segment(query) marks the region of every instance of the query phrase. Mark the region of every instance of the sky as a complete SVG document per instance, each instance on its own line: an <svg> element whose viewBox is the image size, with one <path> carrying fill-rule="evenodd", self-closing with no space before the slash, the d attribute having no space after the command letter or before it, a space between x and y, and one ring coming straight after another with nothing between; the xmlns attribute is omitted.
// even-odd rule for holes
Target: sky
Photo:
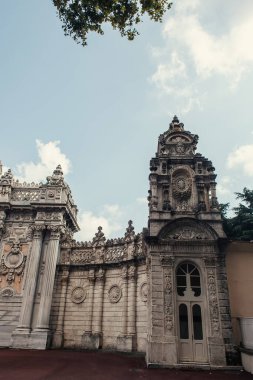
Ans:
<svg viewBox="0 0 253 380"><path fill-rule="evenodd" d="M17 179L28 182L43 182L60 163L79 210L79 225L81 230L74 238L81 240L91 240L100 224L107 238L123 236L129 219L133 221L137 233L147 226L148 216L147 196L148 192L149 160L155 155L158 136L167 130L175 113L188 131L199 135L198 151L211 160L216 168L218 199L221 203L230 202L232 208L236 203L234 192L241 192L244 187L253 188L253 108L252 104L253 74L253 0L242 0L238 6L238 0L175 0L172 9L168 11L162 23L155 23L146 18L139 27L140 35L132 42L122 37L107 24L103 36L89 34L87 47L83 47L64 35L54 7L50 0L1 1L0 8L0 123L1 127L0 156L5 170L10 167Z"/></svg>

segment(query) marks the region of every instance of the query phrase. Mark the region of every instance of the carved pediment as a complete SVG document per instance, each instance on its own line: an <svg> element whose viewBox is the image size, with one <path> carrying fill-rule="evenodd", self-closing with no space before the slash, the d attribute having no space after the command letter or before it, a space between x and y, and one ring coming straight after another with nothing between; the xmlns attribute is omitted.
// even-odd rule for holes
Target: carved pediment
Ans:
<svg viewBox="0 0 253 380"><path fill-rule="evenodd" d="M189 219L183 219L185 220L180 219L175 222L173 222L163 228L159 235L159 239L164 240L172 240L177 241L184 240L182 241L188 240L192 241L209 240L213 240L217 238L216 234L211 228L211 227L201 222Z"/></svg>

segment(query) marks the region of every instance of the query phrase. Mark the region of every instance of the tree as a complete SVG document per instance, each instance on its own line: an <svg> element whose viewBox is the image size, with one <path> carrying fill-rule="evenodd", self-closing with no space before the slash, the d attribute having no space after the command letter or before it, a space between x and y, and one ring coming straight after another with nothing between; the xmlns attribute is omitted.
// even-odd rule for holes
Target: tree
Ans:
<svg viewBox="0 0 253 380"><path fill-rule="evenodd" d="M83 46L87 44L87 35L90 31L94 31L100 34L105 34L102 28L102 24L106 23L110 23L114 29L119 30L121 36L125 36L130 40L132 40L139 34L135 27L138 23L142 22L142 18L146 13L152 20L161 22L166 10L170 8L172 4L169 0L53 0L53 3L57 9L58 15L63 24L63 28L65 35L71 36L77 43L81 43Z"/></svg>
<svg viewBox="0 0 253 380"><path fill-rule="evenodd" d="M245 187L242 193L235 193L237 199L241 199L244 204L240 203L238 207L233 208L236 215L233 219L233 225L232 232L237 240L253 240L253 190L250 190Z"/></svg>
<svg viewBox="0 0 253 380"><path fill-rule="evenodd" d="M219 206L221 214L221 216L223 223L223 228L227 236L227 237L231 237L232 231L232 218L228 218L227 215L227 213L229 209L229 203L224 203L226 204L220 204Z"/></svg>
<svg viewBox="0 0 253 380"><path fill-rule="evenodd" d="M227 213L229 204L221 204L220 209L223 221L224 230L229 238L237 240L249 241L253 240L253 190L248 189L245 187L242 193L236 193L236 198L241 200L244 203L239 203L239 207L234 207L235 216L231 218L227 218Z"/></svg>

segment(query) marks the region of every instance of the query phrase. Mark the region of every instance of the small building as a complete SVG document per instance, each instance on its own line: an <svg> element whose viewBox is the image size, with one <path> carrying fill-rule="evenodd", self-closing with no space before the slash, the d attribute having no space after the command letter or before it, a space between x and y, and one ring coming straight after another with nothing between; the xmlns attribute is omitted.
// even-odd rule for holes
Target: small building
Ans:
<svg viewBox="0 0 253 380"><path fill-rule="evenodd" d="M253 372L253 245L249 242L229 242L224 232L216 192L216 175L212 162L196 151L198 136L187 131L175 116L168 130L159 136L157 152L150 162L149 216L148 225L141 233L136 234L131 220L122 238L106 240L101 226L91 242L78 242L73 239L74 233L78 231L77 210L60 166L41 184L23 184L14 179L10 169L0 178L0 232L1 242L0 261L0 346L24 349L66 348L77 349L108 349L122 351L134 351L145 353L147 366L180 367L223 368L239 364L241 350L244 367Z"/></svg>

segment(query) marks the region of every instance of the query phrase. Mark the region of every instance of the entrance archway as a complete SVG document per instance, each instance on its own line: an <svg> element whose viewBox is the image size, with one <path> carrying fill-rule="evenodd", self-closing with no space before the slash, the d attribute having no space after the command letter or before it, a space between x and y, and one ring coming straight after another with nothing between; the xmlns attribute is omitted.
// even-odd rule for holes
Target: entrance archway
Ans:
<svg viewBox="0 0 253 380"><path fill-rule="evenodd" d="M204 300L203 287L201 283L201 278L199 270L194 263L184 262L177 267L176 274L177 300L178 338L179 336L179 362L192 362L207 363L207 352L205 331L204 304Z"/></svg>

